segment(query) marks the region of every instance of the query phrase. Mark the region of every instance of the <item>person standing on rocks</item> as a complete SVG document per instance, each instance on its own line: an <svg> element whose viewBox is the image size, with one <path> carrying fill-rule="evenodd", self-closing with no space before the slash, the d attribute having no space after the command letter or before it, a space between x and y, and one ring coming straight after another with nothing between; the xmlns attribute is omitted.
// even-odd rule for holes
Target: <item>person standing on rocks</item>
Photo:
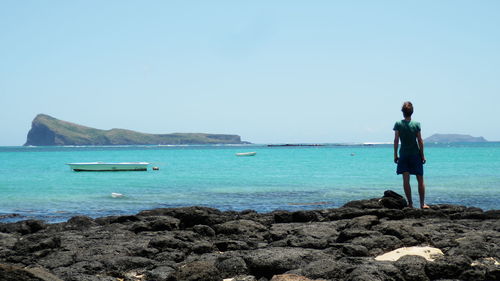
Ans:
<svg viewBox="0 0 500 281"><path fill-rule="evenodd" d="M412 121L411 117L413 113L413 106L411 102L408 101L403 103L402 110L404 119L396 122L393 129L395 133L394 142L394 161L397 165L397 175L402 174L403 178L403 187L410 208L413 208L413 205L410 182L410 175L416 175L420 200L420 206L423 210L430 207L425 204L425 187L423 175L423 166L426 162L426 159L424 155L424 143L421 134L421 127L419 122ZM399 149L399 157L398 154L398 149L400 139L401 141L401 146Z"/></svg>

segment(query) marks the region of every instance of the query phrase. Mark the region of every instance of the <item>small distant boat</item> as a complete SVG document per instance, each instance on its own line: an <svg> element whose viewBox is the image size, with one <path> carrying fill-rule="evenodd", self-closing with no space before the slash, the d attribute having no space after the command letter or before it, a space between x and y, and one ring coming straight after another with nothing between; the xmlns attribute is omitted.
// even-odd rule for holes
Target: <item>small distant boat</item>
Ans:
<svg viewBox="0 0 500 281"><path fill-rule="evenodd" d="M113 192L112 194L111 192L111 197L115 198L119 198L124 197L124 195L120 193L117 193Z"/></svg>
<svg viewBox="0 0 500 281"><path fill-rule="evenodd" d="M236 156L255 156L257 152L245 152L243 153L236 153Z"/></svg>
<svg viewBox="0 0 500 281"><path fill-rule="evenodd" d="M118 163L102 162L85 162L83 163L68 163L71 169L75 171L147 171L147 166L151 163L145 162L122 162Z"/></svg>

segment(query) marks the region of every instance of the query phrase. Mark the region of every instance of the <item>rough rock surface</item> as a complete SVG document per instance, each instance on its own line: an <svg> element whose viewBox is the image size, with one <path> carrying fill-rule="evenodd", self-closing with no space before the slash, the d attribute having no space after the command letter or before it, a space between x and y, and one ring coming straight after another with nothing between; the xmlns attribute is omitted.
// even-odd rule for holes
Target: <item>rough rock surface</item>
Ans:
<svg viewBox="0 0 500 281"><path fill-rule="evenodd" d="M144 211L134 215L97 218L75 217L64 223L50 224L34 220L0 224L0 280L28 280L115 281L247 280L267 281L274 280L500 280L500 212L496 210L484 212L477 208L452 205L436 205L427 210L407 209L403 198L392 192L386 192L384 197L350 202L341 208L294 212L282 211L260 214L253 211L236 212L232 211L225 212L205 207L167 208ZM401 247L430 246L441 249L444 255L431 262L419 256L405 256L396 261L377 261L374 257Z"/></svg>

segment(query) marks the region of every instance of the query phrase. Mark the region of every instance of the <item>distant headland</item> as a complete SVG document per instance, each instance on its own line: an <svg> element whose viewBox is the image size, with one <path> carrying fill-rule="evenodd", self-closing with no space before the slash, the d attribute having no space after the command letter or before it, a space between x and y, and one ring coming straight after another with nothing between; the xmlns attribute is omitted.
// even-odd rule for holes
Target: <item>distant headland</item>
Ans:
<svg viewBox="0 0 500 281"><path fill-rule="evenodd" d="M23 145L44 146L71 145L173 145L196 144L245 144L238 135L218 134L190 133L150 134L123 129L102 130L84 126L57 119L48 115L42 114L38 114L34 119L30 130L27 136L27 142Z"/></svg>
<svg viewBox="0 0 500 281"><path fill-rule="evenodd" d="M432 143L457 143L461 142L466 143L475 142L473 143L482 142L488 142L485 138L481 137L474 137L469 135L459 134L435 134L425 139L425 142Z"/></svg>

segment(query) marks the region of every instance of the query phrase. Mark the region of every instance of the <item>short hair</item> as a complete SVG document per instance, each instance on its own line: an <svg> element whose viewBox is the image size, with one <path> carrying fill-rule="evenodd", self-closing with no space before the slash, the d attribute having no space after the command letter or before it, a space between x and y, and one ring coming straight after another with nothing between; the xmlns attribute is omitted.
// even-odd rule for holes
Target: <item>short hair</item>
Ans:
<svg viewBox="0 0 500 281"><path fill-rule="evenodd" d="M411 102L409 101L405 101L407 102L404 102L401 110L403 113L404 117L411 117L411 116L413 113L413 106Z"/></svg>

